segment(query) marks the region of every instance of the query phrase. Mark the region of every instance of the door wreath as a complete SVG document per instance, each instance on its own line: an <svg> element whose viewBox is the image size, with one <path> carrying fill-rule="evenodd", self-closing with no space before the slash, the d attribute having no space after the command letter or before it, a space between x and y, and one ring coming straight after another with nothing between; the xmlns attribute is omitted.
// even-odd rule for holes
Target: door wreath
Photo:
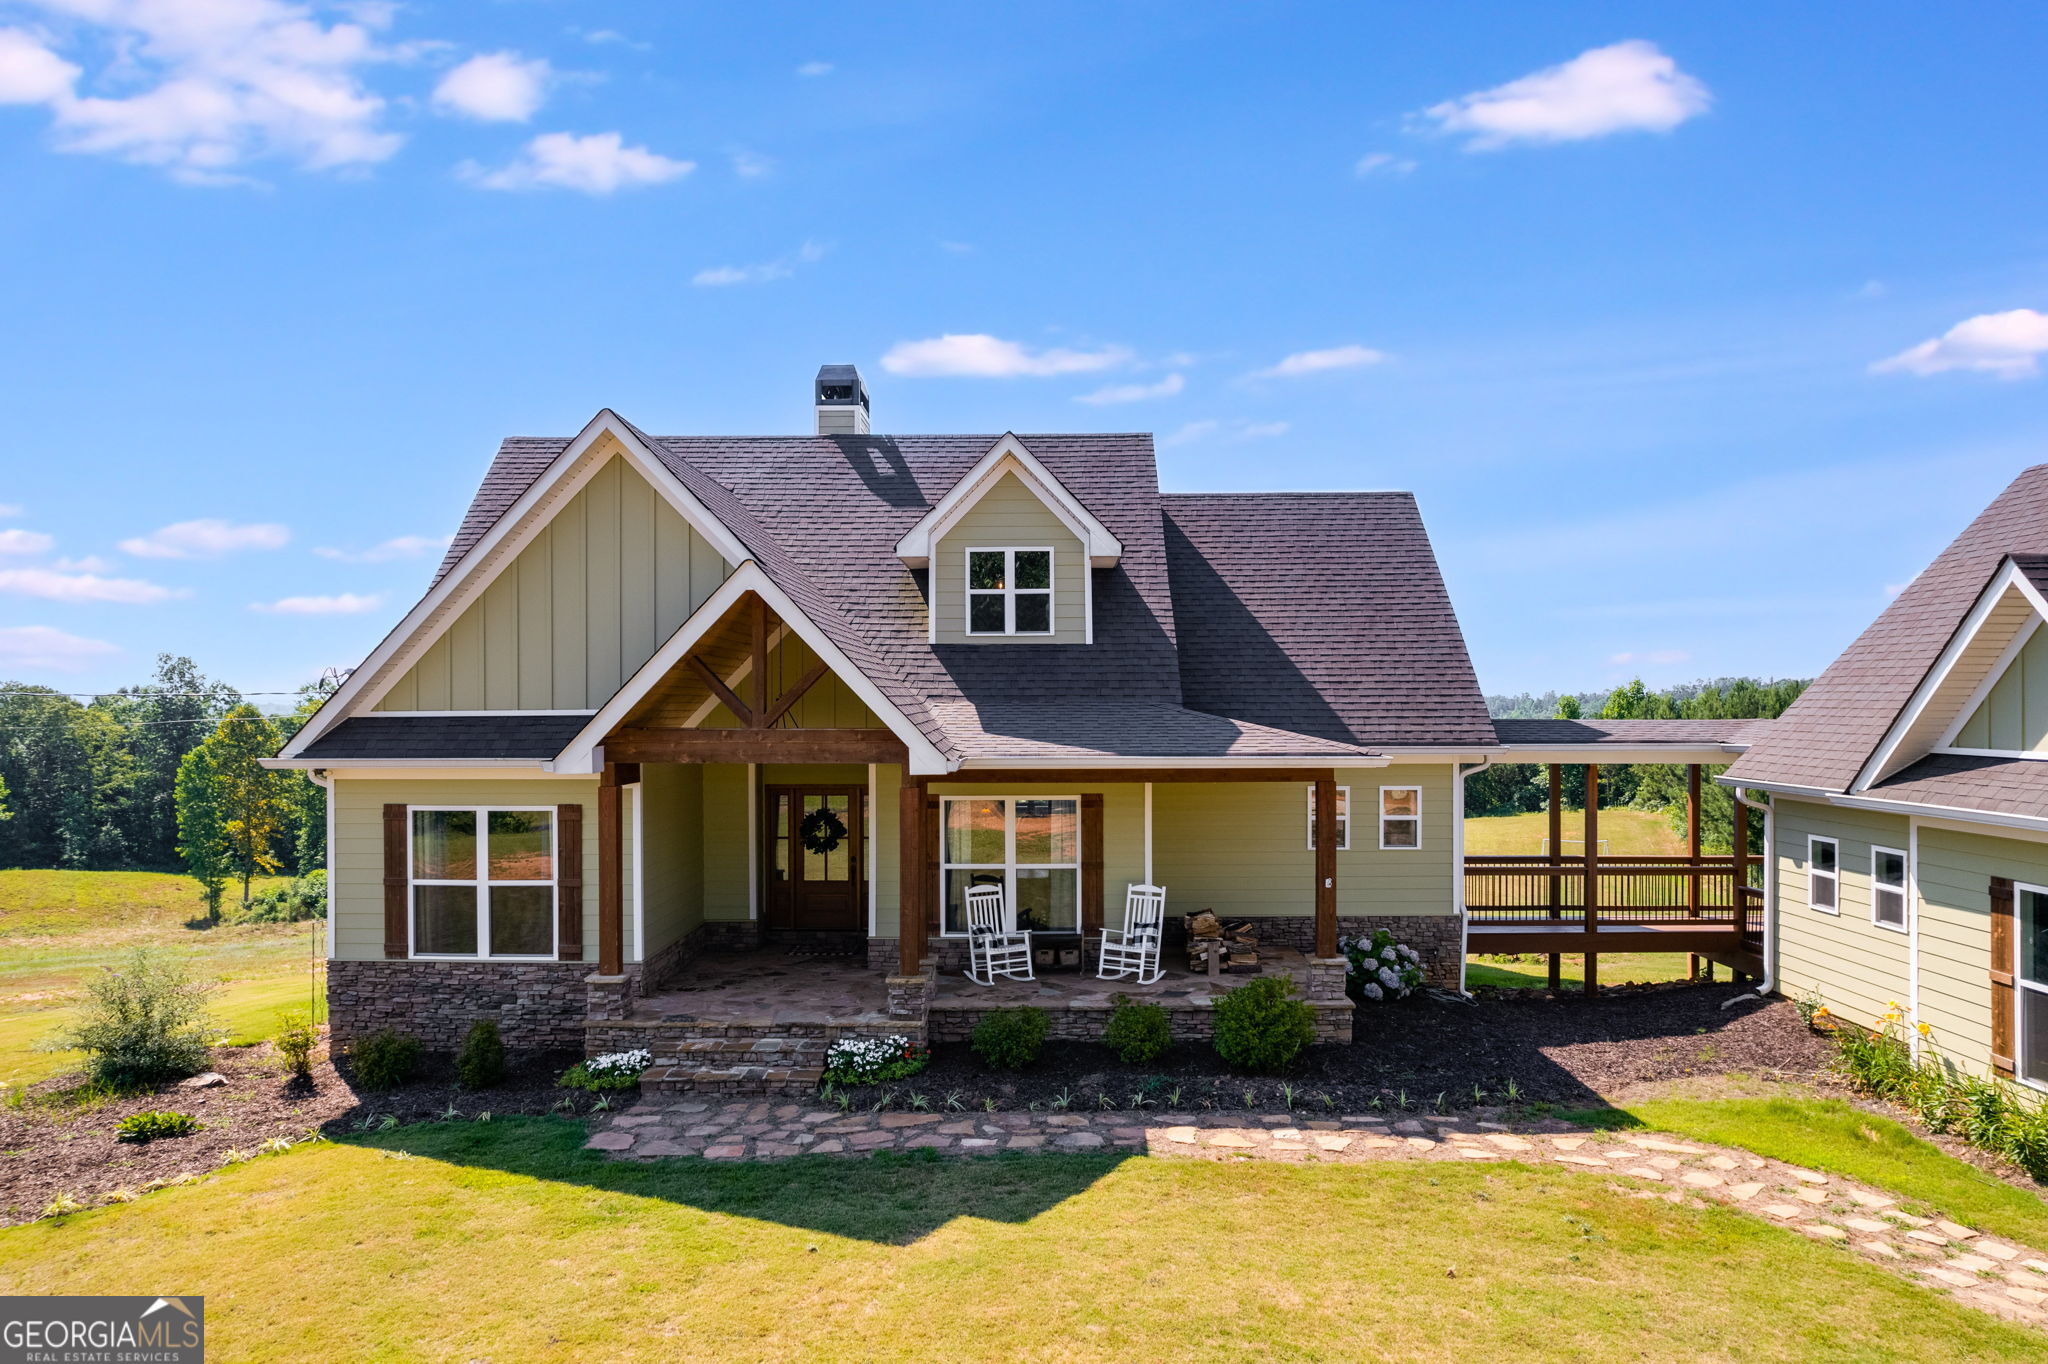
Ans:
<svg viewBox="0 0 2048 1364"><path fill-rule="evenodd" d="M804 849L814 854L824 855L836 851L848 836L848 830L844 821L831 808L821 807L806 814L800 823L799 832Z"/></svg>

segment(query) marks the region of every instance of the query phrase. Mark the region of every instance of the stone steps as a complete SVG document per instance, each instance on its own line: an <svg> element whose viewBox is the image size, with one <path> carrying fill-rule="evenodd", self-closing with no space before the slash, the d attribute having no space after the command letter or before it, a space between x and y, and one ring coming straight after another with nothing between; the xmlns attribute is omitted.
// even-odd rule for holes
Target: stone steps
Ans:
<svg viewBox="0 0 2048 1364"><path fill-rule="evenodd" d="M659 1094L775 1095L788 1096L814 1094L821 1080L828 1042L821 1038L757 1035L669 1038L655 1056L654 1065L641 1077L642 1092Z"/></svg>

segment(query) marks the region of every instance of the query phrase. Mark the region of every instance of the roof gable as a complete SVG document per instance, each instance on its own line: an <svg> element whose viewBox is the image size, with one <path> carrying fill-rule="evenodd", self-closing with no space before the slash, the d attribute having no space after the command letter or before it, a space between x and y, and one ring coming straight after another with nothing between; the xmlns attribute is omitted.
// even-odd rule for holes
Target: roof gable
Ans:
<svg viewBox="0 0 2048 1364"><path fill-rule="evenodd" d="M1014 477L1081 541L1092 568L1113 568L1123 554L1123 545L1054 474L1050 473L1015 434L1006 433L922 516L899 539L894 552L909 568L927 568L934 547L945 534L1006 477Z"/></svg>

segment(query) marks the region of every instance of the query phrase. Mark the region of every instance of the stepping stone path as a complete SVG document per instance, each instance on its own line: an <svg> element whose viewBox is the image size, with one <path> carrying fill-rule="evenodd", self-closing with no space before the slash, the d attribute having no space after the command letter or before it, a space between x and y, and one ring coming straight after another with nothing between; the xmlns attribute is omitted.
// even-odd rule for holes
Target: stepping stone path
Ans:
<svg viewBox="0 0 2048 1364"><path fill-rule="evenodd" d="M1615 1191L1692 1207L1729 1206L1801 1232L2002 1318L2048 1328L2048 1255L1989 1237L1925 1208L1926 1217L1906 1212L1893 1194L1742 1151L1647 1134L1574 1131L1551 1119L1517 1125L1459 1117L1388 1120L1363 1114L1311 1120L1301 1115L995 1112L836 1112L775 1098L722 1102L655 1092L595 1128L585 1146L624 1161L690 1156L716 1160L773 1160L797 1155L862 1156L878 1151L925 1151L964 1156L1023 1151L1142 1154L1228 1161L1256 1160L1346 1164L1390 1160L1521 1163L1610 1178Z"/></svg>

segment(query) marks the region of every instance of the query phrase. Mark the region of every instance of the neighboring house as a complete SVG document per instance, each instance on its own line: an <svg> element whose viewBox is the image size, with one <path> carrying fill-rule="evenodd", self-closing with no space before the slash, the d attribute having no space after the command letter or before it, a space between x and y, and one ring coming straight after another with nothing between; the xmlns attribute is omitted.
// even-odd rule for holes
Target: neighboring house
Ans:
<svg viewBox="0 0 2048 1364"><path fill-rule="evenodd" d="M504 441L429 591L274 761L312 772L332 793L328 995L336 1038L394 1025L444 1047L472 1017L498 1018L512 1044L579 1046L681 981L702 952L767 943L864 959L893 1019L924 1026L934 963L950 976L964 959L963 890L977 881L1003 885L1010 917L1055 945L1119 921L1127 884L1163 884L1172 921L1201 908L1255 920L1262 946L1299 952L1328 1036L1350 1036L1337 938L1384 925L1422 952L1433 981L1457 988L1463 964L1461 769L1503 754L1413 497L1402 492L1162 494L1148 435L884 436L869 434L867 392L850 367L826 367L816 382L816 436L655 438L605 410L577 436ZM1726 761L1718 734L1697 760Z"/></svg>
<svg viewBox="0 0 2048 1364"><path fill-rule="evenodd" d="M1876 620L1722 778L1766 797L1771 813L1776 986L1790 996L1818 996L1836 1015L1874 1027L1896 1004L1916 1045L1971 1073L2006 1075L2034 1088L2048 1087L2048 632L2048 465L2023 472Z"/></svg>

